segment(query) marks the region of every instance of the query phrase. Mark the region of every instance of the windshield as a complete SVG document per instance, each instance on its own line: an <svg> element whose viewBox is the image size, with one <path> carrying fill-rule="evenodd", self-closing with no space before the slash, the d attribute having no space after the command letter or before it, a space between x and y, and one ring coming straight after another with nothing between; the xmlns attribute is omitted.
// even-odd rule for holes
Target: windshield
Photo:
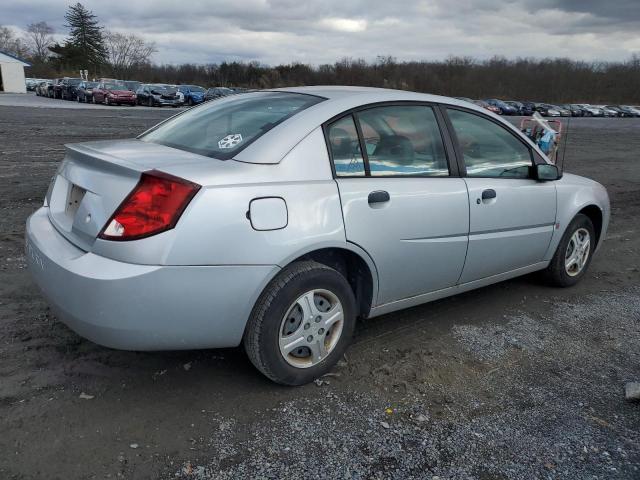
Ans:
<svg viewBox="0 0 640 480"><path fill-rule="evenodd" d="M229 100L207 103L200 107L188 110L184 113L171 119L145 134L140 139L147 142L155 143L219 159L229 159L275 126L299 112L322 101L323 98L309 95L286 92L258 92L241 96L232 96Z"/></svg>
<svg viewBox="0 0 640 480"><path fill-rule="evenodd" d="M97 86L99 84L96 82L85 82L85 88L93 88Z"/></svg>
<svg viewBox="0 0 640 480"><path fill-rule="evenodd" d="M189 88L191 92L194 92L201 93L205 92L205 89L201 87L197 86L190 86Z"/></svg>
<svg viewBox="0 0 640 480"><path fill-rule="evenodd" d="M156 85L150 87L152 93L157 94L172 94L177 92L177 89L174 87L165 86L161 85Z"/></svg>
<svg viewBox="0 0 640 480"><path fill-rule="evenodd" d="M122 90L127 89L122 85L113 83L109 83L104 85L104 89L109 90Z"/></svg>

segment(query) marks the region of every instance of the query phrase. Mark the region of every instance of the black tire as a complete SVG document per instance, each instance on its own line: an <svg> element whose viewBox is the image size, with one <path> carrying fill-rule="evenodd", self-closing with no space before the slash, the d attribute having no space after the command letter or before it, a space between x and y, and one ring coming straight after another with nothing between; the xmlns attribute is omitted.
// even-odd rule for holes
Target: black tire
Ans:
<svg viewBox="0 0 640 480"><path fill-rule="evenodd" d="M111 105L110 104L109 99L108 101L108 97L106 94L104 97L104 104L107 106Z"/></svg>
<svg viewBox="0 0 640 480"><path fill-rule="evenodd" d="M152 98L150 97L149 96L148 102L147 102L149 107L154 107L154 103Z"/></svg>
<svg viewBox="0 0 640 480"><path fill-rule="evenodd" d="M547 282L553 286L565 288L570 287L578 283L583 277L588 269L592 259L594 249L596 245L596 239L593 224L589 218L583 214L576 215L567 228L547 269L543 272ZM574 233L582 228L588 231L590 238L588 256L584 265L580 271L574 276L569 275L565 266L565 258L569 244Z"/></svg>
<svg viewBox="0 0 640 480"><path fill-rule="evenodd" d="M356 321L356 303L354 294L347 280L335 269L313 261L303 261L294 263L283 270L271 281L262 293L255 305L245 331L243 343L249 359L260 372L276 383L293 386L306 384L327 373L342 357L352 337ZM278 340L283 319L296 300L306 292L316 289L324 289L336 296L342 305L344 315L342 332L334 347L326 357L315 365L304 368L295 367L288 363L281 353Z"/></svg>
<svg viewBox="0 0 640 480"><path fill-rule="evenodd" d="M189 97L187 101L187 106L192 107L194 105L193 101L191 97Z"/></svg>

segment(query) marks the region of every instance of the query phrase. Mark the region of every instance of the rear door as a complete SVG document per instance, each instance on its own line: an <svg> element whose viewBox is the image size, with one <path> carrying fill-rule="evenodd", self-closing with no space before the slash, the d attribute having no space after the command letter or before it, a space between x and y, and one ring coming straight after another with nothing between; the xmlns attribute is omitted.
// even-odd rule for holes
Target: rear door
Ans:
<svg viewBox="0 0 640 480"><path fill-rule="evenodd" d="M326 126L327 139L342 203L347 240L360 246L370 254L377 267L379 279L378 305L453 286L461 274L467 246L469 204L466 186L463 179L456 176L457 170L455 163L447 161L454 153L447 138L443 139L440 128L441 116L432 106L424 104L399 104L374 106L349 113Z"/></svg>
<svg viewBox="0 0 640 480"><path fill-rule="evenodd" d="M532 178L534 153L526 142L500 123L484 115L462 109L446 108L454 140L469 193L470 222L469 245L460 284L532 265L542 260L551 239L556 219L556 182L540 182Z"/></svg>

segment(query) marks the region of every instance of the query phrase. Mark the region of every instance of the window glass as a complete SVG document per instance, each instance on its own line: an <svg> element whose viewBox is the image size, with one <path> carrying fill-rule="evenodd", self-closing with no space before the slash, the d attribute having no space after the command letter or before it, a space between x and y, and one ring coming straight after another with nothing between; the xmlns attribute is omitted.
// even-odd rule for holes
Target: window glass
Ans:
<svg viewBox="0 0 640 480"><path fill-rule="evenodd" d="M163 145L219 159L229 159L250 143L263 135L275 126L305 109L322 101L322 97L286 92L256 92L244 95L232 97L224 102L210 102L176 116L140 137L144 141ZM171 87L162 87L154 86L152 89L164 94L176 91Z"/></svg>
<svg viewBox="0 0 640 480"><path fill-rule="evenodd" d="M336 173L337 176L364 176L365 172L363 158L354 121L352 115L347 115L329 126L329 141Z"/></svg>
<svg viewBox="0 0 640 480"><path fill-rule="evenodd" d="M503 127L481 116L457 110L449 109L448 114L461 147L468 176L473 177L529 178L532 164L530 150L510 132Z"/></svg>
<svg viewBox="0 0 640 480"><path fill-rule="evenodd" d="M373 108L358 112L357 116L360 123L367 152L371 176L397 176L408 175L431 176L448 176L449 172L447 160L441 135L433 109L426 106L386 106Z"/></svg>

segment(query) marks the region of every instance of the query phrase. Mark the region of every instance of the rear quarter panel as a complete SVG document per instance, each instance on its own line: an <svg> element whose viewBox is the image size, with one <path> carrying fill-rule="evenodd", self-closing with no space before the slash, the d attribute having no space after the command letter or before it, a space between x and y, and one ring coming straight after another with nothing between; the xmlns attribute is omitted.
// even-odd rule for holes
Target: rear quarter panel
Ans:
<svg viewBox="0 0 640 480"><path fill-rule="evenodd" d="M312 249L346 244L346 240L339 193L331 172L324 136L321 129L317 128L296 145L278 164L250 164L233 161L222 162L212 159L211 170L193 165L185 168L177 167L170 172L205 185L176 227L165 262L174 265L243 265L281 265ZM279 197L285 200L287 211L287 224L285 228L267 231L258 231L253 228L247 214L251 200L264 197Z"/></svg>

